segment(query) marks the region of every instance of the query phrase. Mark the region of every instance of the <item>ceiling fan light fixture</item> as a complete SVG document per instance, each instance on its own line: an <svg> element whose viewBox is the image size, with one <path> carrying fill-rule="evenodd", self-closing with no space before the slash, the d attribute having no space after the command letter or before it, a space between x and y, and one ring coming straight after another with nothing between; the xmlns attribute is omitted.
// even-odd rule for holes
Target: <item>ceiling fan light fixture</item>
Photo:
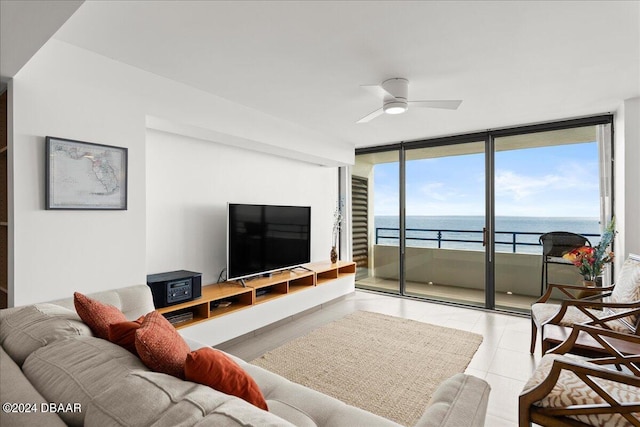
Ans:
<svg viewBox="0 0 640 427"><path fill-rule="evenodd" d="M406 102L398 101L387 102L383 107L383 109L386 114L396 115L397 114L401 114L407 111L408 107Z"/></svg>

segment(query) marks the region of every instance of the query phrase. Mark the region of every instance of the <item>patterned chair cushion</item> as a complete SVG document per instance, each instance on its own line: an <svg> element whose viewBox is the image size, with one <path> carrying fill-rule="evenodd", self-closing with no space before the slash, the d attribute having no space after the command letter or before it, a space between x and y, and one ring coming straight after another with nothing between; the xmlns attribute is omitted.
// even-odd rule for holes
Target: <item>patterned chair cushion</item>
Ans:
<svg viewBox="0 0 640 427"><path fill-rule="evenodd" d="M532 305L531 313L533 318L537 320L538 324L543 324L554 316L560 310L560 305L556 304L538 303ZM593 320L574 306L569 306L564 316L558 324L562 326L570 327L577 323L583 323ZM616 320L612 320L607 323L611 329L620 332L628 333L632 331L629 326L624 322ZM609 310L602 311L587 309L590 313L594 314L597 318L608 316L614 314Z"/></svg>
<svg viewBox="0 0 640 427"><path fill-rule="evenodd" d="M618 276L616 279L615 286L609 299L610 302L619 303L624 303L640 301L640 261L632 258L627 258L624 263ZM638 316L630 316L624 319L631 325L635 326ZM626 309L613 309L617 311L623 311Z"/></svg>
<svg viewBox="0 0 640 427"><path fill-rule="evenodd" d="M606 401L585 384L580 378L571 371L562 370L554 388L542 399L534 403L535 406L543 408L565 408L570 405L599 404L606 404ZM640 388L618 382L591 377L595 382L618 401L636 404L640 403ZM561 355L548 354L543 357L540 363L525 386L523 392L528 391L541 383L548 376L554 360L566 360L592 367L596 366L580 359ZM620 415L616 414L596 414L571 416L571 417L588 425L607 427L617 427L626 426L630 423ZM640 420L640 413L632 414Z"/></svg>

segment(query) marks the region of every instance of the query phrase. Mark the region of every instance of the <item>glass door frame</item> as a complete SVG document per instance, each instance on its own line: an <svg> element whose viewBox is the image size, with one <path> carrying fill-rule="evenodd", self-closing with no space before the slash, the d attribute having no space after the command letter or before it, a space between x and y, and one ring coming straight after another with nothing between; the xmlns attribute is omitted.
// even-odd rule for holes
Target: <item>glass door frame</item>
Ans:
<svg viewBox="0 0 640 427"><path fill-rule="evenodd" d="M406 200L404 192L406 190L404 173L406 172L406 150L418 149L483 142L485 146L484 154L485 158L485 229L483 237L484 241L485 274L484 283L485 304L483 308L495 310L494 273L494 242L493 231L494 227L493 212L494 205L493 198L493 140L487 131L467 134L450 136L418 141L404 142L400 144L401 160L400 166L401 174L400 179L401 185L400 200L401 210L400 223L402 228L406 213L405 206ZM400 253L400 266L402 270L399 276L404 279L405 258L403 249ZM404 290L404 280L400 283L401 295L405 295ZM407 246L403 238L400 243L403 248ZM401 228L401 237L403 232Z"/></svg>
<svg viewBox="0 0 640 427"><path fill-rule="evenodd" d="M465 134L402 142L387 145L355 149L355 155L397 151L399 164L399 273L399 292L400 296L406 296L405 270L406 264L406 150L485 141L485 231L484 235L485 243L485 309L496 310L495 297L495 139L501 137L595 125L603 125L607 124L611 126L611 162L613 162L614 120L612 113L593 116L529 125L497 129ZM613 191L609 201L612 216L615 216ZM611 189L614 185L612 175Z"/></svg>

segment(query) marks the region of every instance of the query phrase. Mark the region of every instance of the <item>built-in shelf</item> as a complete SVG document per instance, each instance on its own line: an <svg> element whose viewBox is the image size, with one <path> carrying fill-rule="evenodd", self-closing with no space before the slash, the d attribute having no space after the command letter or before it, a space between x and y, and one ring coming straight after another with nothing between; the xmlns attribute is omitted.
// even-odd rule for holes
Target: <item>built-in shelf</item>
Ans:
<svg viewBox="0 0 640 427"><path fill-rule="evenodd" d="M181 314L189 312L193 315L192 319L175 325L178 329L193 325L209 319L234 312L249 307L255 303L255 294L253 288L244 288L237 284L231 283L220 283L202 287L202 296L195 300L158 309L156 310L167 317L172 315Z"/></svg>
<svg viewBox="0 0 640 427"><path fill-rule="evenodd" d="M355 275L355 263L346 261L339 261L335 263L325 262L308 264L303 267L272 274L267 277L260 277L245 281L246 287L242 286L240 282L227 282L202 286L202 298L158 309L157 311L167 317L186 314L192 319L175 324L177 330L186 327L260 304L317 286L350 274Z"/></svg>
<svg viewBox="0 0 640 427"><path fill-rule="evenodd" d="M337 263L323 262L309 264L310 268L316 272L316 285L320 285L326 282L337 279L342 275L351 274L355 274L355 263L346 261L338 261Z"/></svg>

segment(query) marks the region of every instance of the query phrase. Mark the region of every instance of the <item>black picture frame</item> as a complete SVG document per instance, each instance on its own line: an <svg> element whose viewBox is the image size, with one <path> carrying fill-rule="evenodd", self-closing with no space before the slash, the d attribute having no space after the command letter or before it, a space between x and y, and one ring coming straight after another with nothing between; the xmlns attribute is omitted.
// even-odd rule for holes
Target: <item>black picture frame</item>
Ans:
<svg viewBox="0 0 640 427"><path fill-rule="evenodd" d="M128 196L128 148L47 136L45 140L46 163L45 170L46 181L45 192L45 210L127 210Z"/></svg>

